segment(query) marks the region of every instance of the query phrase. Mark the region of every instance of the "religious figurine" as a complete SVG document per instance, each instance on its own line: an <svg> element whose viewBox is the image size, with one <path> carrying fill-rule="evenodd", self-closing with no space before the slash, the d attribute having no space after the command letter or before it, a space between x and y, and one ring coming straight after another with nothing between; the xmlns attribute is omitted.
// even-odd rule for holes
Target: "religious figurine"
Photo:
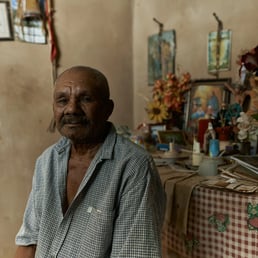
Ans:
<svg viewBox="0 0 258 258"><path fill-rule="evenodd" d="M243 111L250 115L258 114L258 77L256 76L251 76L249 79L249 81L251 89L245 91L245 99L243 103Z"/></svg>
<svg viewBox="0 0 258 258"><path fill-rule="evenodd" d="M224 84L227 89L233 94L234 98L234 102L240 105L241 107L242 105L244 100L246 93L245 95L245 90L243 88L240 84L235 84L235 87L232 87L230 84L226 83Z"/></svg>

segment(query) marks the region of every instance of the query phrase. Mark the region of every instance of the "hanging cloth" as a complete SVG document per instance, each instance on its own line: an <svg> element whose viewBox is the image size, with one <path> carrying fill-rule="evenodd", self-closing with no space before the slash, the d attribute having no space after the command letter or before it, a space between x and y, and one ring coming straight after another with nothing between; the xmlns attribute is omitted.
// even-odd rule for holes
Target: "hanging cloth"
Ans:
<svg viewBox="0 0 258 258"><path fill-rule="evenodd" d="M44 19L44 15L39 8L39 4L37 0L16 0L18 1L13 1L12 6L13 11L14 15L14 24L15 38L20 41L31 43L40 44L47 44L46 36L46 32Z"/></svg>

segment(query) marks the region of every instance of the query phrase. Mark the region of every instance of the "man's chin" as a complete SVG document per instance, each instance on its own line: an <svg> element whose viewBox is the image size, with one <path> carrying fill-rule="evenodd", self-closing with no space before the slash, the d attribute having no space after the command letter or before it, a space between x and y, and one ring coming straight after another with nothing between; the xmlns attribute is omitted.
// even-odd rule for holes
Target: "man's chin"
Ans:
<svg viewBox="0 0 258 258"><path fill-rule="evenodd" d="M66 137L72 140L79 139L85 139L85 131L86 133L85 127L81 126L70 125L68 126L63 126L59 131L61 135Z"/></svg>
<svg viewBox="0 0 258 258"><path fill-rule="evenodd" d="M75 134L71 133L67 133L62 135L69 139L74 143L86 143L87 141L87 137L85 135L81 135L77 133Z"/></svg>

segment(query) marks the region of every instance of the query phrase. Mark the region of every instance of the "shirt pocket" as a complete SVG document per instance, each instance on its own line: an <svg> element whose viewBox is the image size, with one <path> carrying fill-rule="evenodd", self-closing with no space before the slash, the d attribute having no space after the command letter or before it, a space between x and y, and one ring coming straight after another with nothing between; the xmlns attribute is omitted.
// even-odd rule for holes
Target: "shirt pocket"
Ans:
<svg viewBox="0 0 258 258"><path fill-rule="evenodd" d="M79 254L79 257L108 257L108 253L111 249L113 229L115 211L101 210L93 207L89 207L86 211L90 214L86 229L85 235L83 237Z"/></svg>

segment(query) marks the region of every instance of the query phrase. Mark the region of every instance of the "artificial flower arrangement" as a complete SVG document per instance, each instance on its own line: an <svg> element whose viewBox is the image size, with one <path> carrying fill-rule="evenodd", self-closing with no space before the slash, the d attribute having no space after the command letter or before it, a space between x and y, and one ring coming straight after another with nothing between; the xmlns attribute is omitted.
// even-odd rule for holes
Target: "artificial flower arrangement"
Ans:
<svg viewBox="0 0 258 258"><path fill-rule="evenodd" d="M191 79L190 73L186 72L179 77L172 73L168 73L165 79L156 80L152 92L152 100L148 102L146 110L148 114L149 119L152 120L156 123L161 123L172 118L174 112L183 112L183 106L185 102L185 92L189 90L190 88L189 84Z"/></svg>
<svg viewBox="0 0 258 258"><path fill-rule="evenodd" d="M239 72L240 72L243 65L245 66L246 70L250 73L256 73L258 70L258 44L256 47L250 50L242 50L242 52L238 57L237 64L241 65L240 66Z"/></svg>
<svg viewBox="0 0 258 258"><path fill-rule="evenodd" d="M244 79L243 81L243 77L241 80L243 84L243 91L245 95L249 95L251 97L249 105L249 109L247 113L257 120L258 120L258 44L256 47L250 50L242 50L242 52L238 57L237 64L241 65L240 66L239 72L240 78L242 75L242 70L244 67L244 76L243 74Z"/></svg>
<svg viewBox="0 0 258 258"><path fill-rule="evenodd" d="M237 135L239 142L251 140L254 134L255 135L258 128L258 125L257 120L256 120L250 116L248 116L245 112L241 112L239 117L237 119L237 125L238 131Z"/></svg>

